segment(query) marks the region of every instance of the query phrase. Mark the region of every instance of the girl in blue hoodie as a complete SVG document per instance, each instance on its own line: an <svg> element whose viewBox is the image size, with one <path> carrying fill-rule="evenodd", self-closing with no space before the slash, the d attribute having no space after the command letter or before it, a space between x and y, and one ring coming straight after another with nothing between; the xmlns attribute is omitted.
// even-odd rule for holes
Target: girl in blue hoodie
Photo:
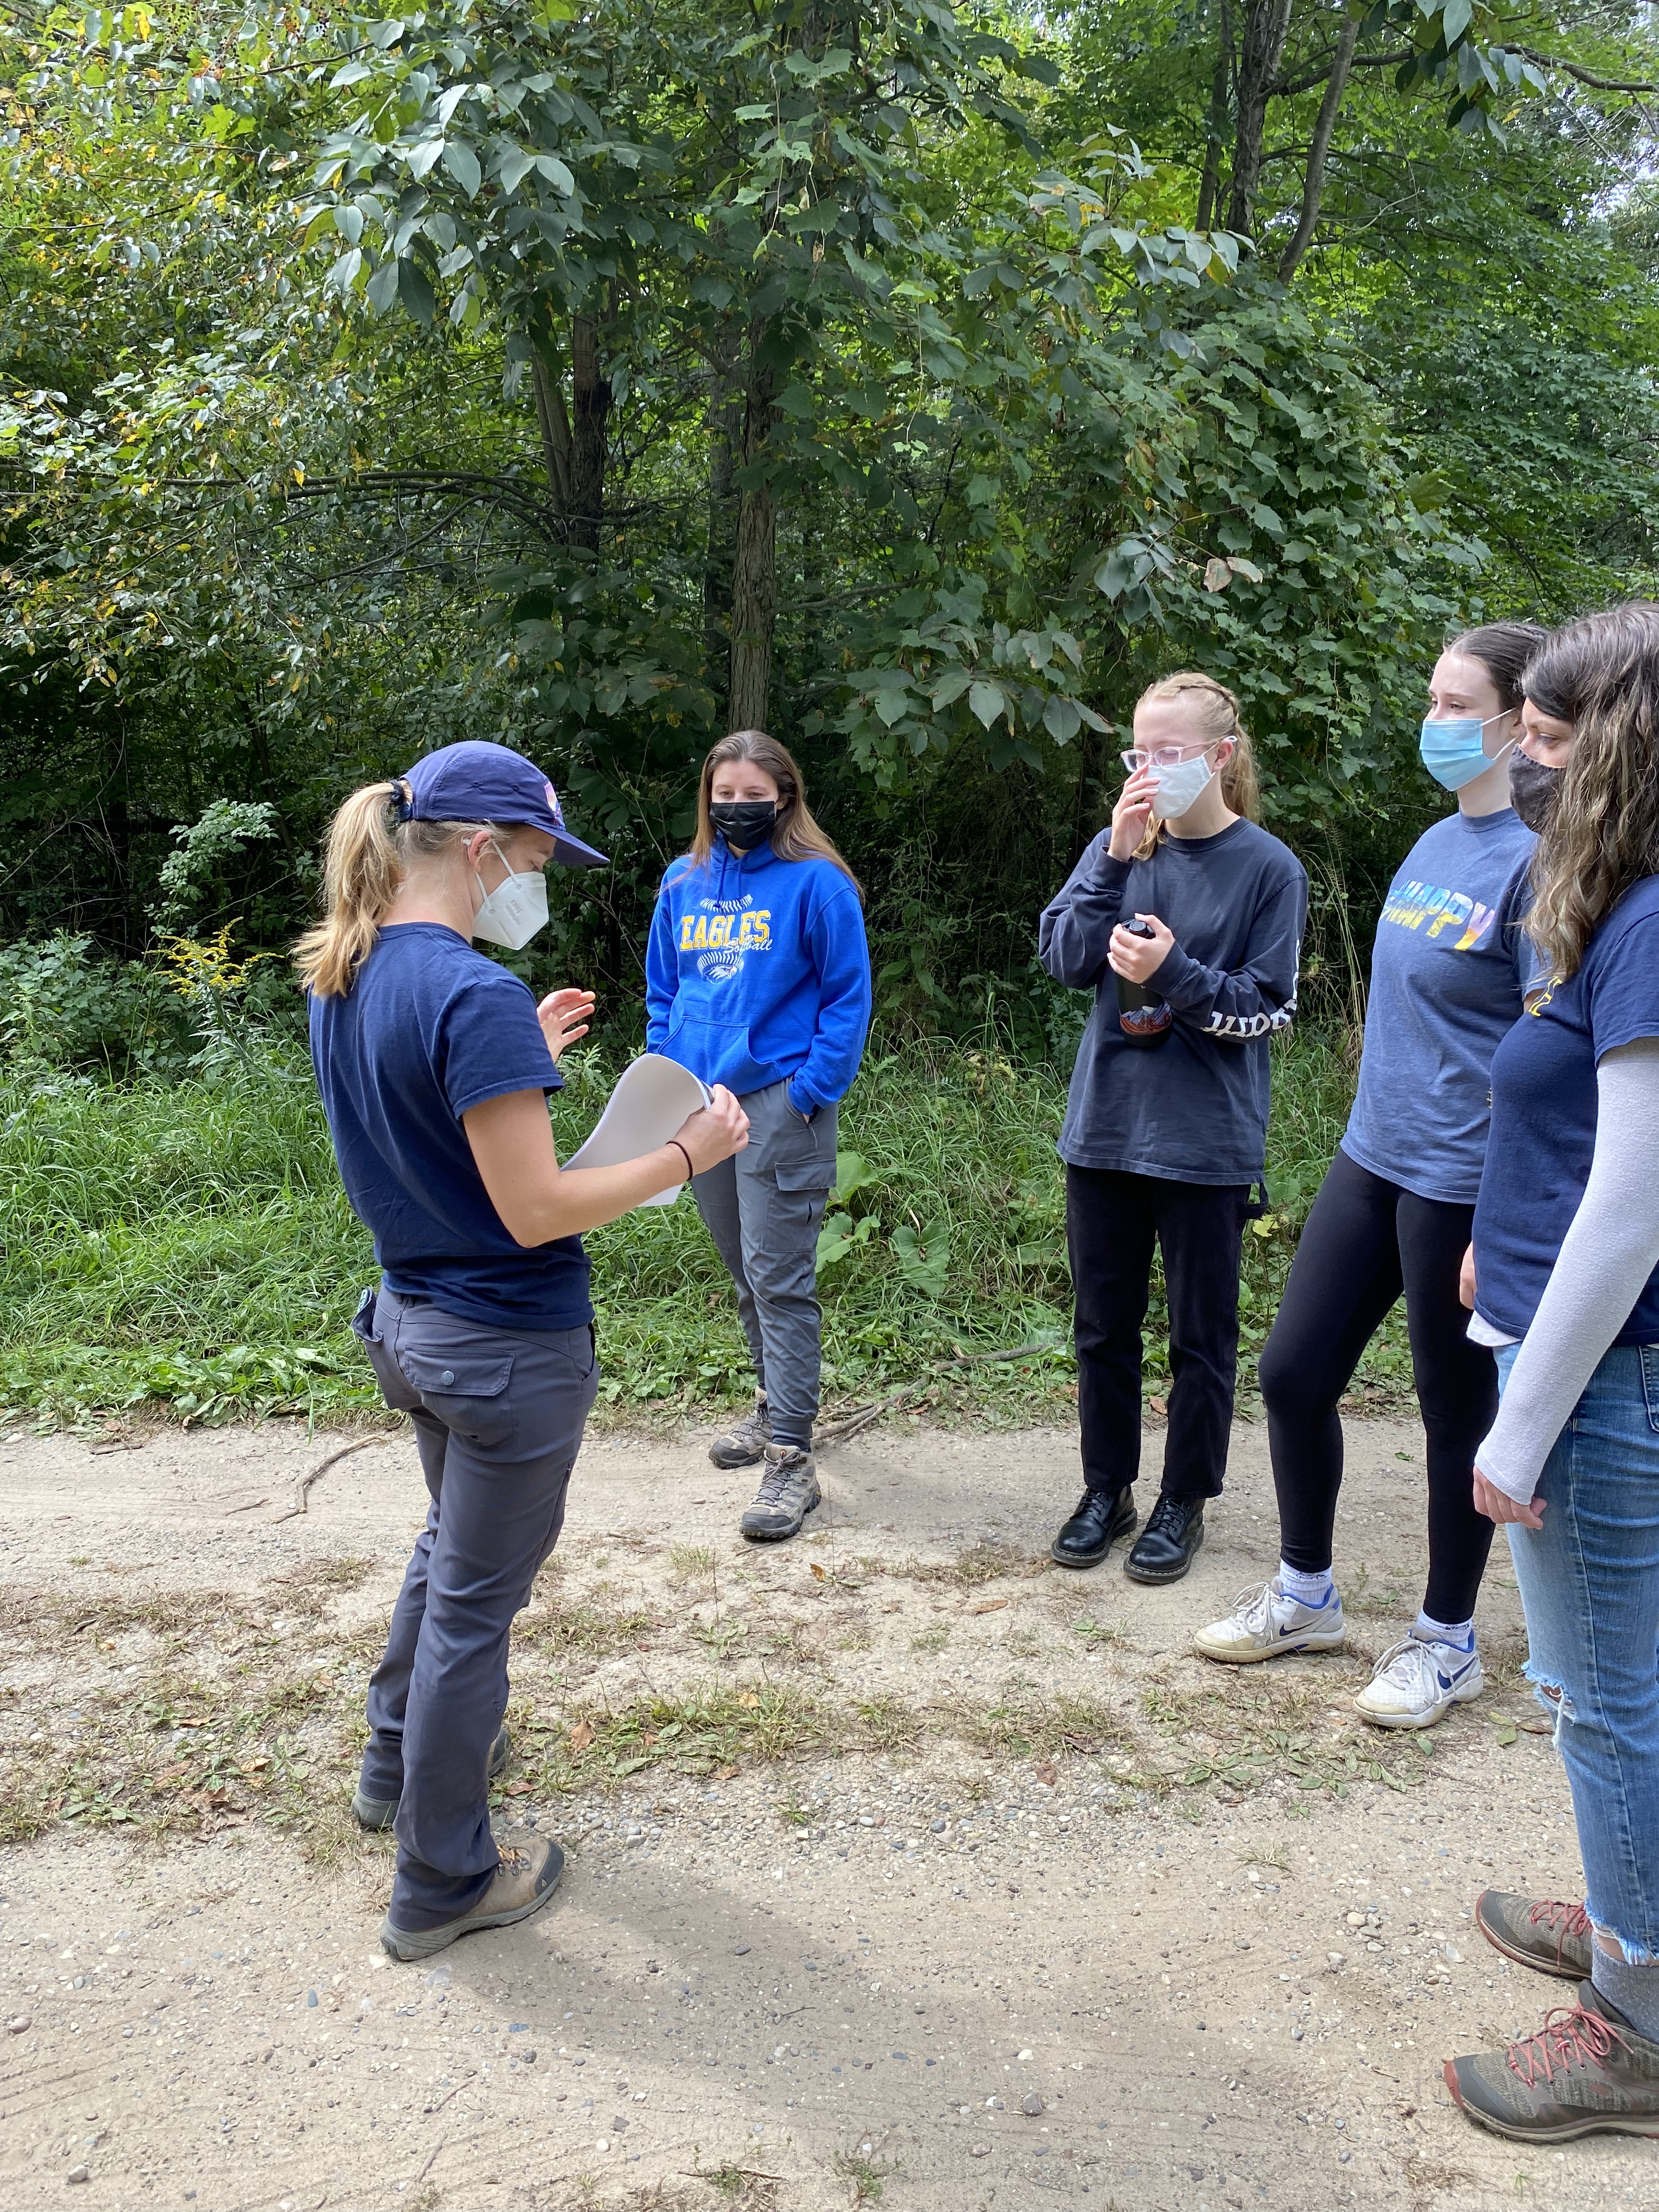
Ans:
<svg viewBox="0 0 1659 2212"><path fill-rule="evenodd" d="M816 1240L836 1172L837 1108L857 1073L870 1019L872 984L860 886L808 810L801 774L786 747L753 729L725 737L708 754L700 779L696 832L690 851L669 868L658 896L647 954L647 1047L738 1094L750 1121L748 1148L691 1182L697 1206L733 1279L758 1386L755 1409L711 1448L710 1458L722 1468L765 1462L758 1493L739 1522L743 1534L757 1542L792 1537L819 1500L811 1436L819 1399L821 1317L816 1287Z"/></svg>

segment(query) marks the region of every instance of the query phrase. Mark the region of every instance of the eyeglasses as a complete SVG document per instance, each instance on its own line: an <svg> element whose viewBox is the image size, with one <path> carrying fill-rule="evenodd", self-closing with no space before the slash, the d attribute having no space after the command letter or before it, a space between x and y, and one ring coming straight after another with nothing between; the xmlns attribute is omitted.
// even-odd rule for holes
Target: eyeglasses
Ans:
<svg viewBox="0 0 1659 2212"><path fill-rule="evenodd" d="M1135 748L1124 751L1119 756L1122 765L1133 773L1149 768L1162 769L1172 768L1194 757L1206 752L1216 741L1207 741L1191 750L1174 746L1166 746L1154 750Z"/></svg>

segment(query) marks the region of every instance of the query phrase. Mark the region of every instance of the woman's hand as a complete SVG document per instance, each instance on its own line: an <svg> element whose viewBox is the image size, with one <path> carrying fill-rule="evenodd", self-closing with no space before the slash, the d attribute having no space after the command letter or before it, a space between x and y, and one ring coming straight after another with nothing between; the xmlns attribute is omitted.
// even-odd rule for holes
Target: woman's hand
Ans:
<svg viewBox="0 0 1659 2212"><path fill-rule="evenodd" d="M1474 1311L1476 1296L1476 1279L1474 1248L1472 1242L1467 1249L1461 1265L1458 1288L1460 1302L1466 1309Z"/></svg>
<svg viewBox="0 0 1659 2212"><path fill-rule="evenodd" d="M1175 948L1173 933L1156 915L1137 914L1135 919L1151 927L1153 933L1148 939L1132 934L1121 925L1113 930L1107 958L1113 971L1132 981L1144 984Z"/></svg>
<svg viewBox="0 0 1659 2212"><path fill-rule="evenodd" d="M590 1018L596 1002L593 992L568 988L551 993L538 1005L537 1014L552 1059L556 1065L563 1050L587 1033Z"/></svg>
<svg viewBox="0 0 1659 2212"><path fill-rule="evenodd" d="M747 1146L750 1122L736 1097L723 1085L714 1085L712 1089L710 1105L691 1115L676 1133L676 1142L684 1146L695 1173L700 1174Z"/></svg>
<svg viewBox="0 0 1659 2212"><path fill-rule="evenodd" d="M1120 860L1132 860L1144 836L1152 814L1156 794L1156 777L1148 768L1130 774L1113 811L1109 851L1112 857Z"/></svg>
<svg viewBox="0 0 1659 2212"><path fill-rule="evenodd" d="M1529 1505L1513 1498L1483 1475L1477 1464L1474 1473L1473 1501L1476 1510L1498 1525L1516 1524L1535 1530L1540 1528L1547 1501L1541 1496L1534 1495Z"/></svg>

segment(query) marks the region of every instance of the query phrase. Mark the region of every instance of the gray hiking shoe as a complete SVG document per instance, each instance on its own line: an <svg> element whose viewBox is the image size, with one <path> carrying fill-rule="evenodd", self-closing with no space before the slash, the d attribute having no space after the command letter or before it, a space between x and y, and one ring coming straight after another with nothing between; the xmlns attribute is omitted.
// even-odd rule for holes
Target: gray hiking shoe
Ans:
<svg viewBox="0 0 1659 2212"><path fill-rule="evenodd" d="M1487 1889L1476 1900L1475 1923L1493 1947L1516 1963L1568 1979L1583 1980L1590 1978L1593 1960L1591 1924L1583 1905L1562 1900L1538 1900L1522 1895Z"/></svg>
<svg viewBox="0 0 1659 2212"><path fill-rule="evenodd" d="M753 1408L709 1447L709 1459L717 1467L728 1469L759 1463L771 1441L768 1401L764 1392L758 1393Z"/></svg>
<svg viewBox="0 0 1659 2212"><path fill-rule="evenodd" d="M362 1827L369 1831L381 1831L392 1827L400 1801L376 1799L367 1796L359 1785L352 1798L352 1810ZM503 1771L512 1753L512 1739L506 1725L501 1726L492 1745L487 1771L488 1778L492 1780Z"/></svg>
<svg viewBox="0 0 1659 2212"><path fill-rule="evenodd" d="M1541 2029L1498 2051L1446 2060L1443 2070L1448 2087L1468 2118L1510 2140L1554 2144L1601 2131L1659 2137L1659 2044L1644 2037L1587 1980L1578 1984L1578 2002L1550 2012Z"/></svg>
<svg viewBox="0 0 1659 2212"><path fill-rule="evenodd" d="M740 1518L740 1534L752 1541L774 1541L789 1539L799 1531L806 1515L821 1502L812 1453L793 1446L769 1443L765 1450L765 1470L754 1500Z"/></svg>
<svg viewBox="0 0 1659 2212"><path fill-rule="evenodd" d="M408 1931L397 1929L388 1913L380 1928L381 1945L390 1956L403 1962L425 1959L471 1932L508 1925L527 1918L550 1901L565 1863L561 1847L550 1839L523 1833L514 1843L499 1844L499 1867L478 1905L462 1917L428 1930Z"/></svg>

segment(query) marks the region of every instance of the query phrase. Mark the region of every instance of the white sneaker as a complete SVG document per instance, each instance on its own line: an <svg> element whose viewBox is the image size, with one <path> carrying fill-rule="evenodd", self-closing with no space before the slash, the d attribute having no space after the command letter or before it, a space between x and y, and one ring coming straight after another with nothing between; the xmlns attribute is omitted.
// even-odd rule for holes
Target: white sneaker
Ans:
<svg viewBox="0 0 1659 2212"><path fill-rule="evenodd" d="M1200 1655L1223 1663L1248 1664L1291 1652L1339 1650L1345 1640L1346 1626L1340 1594L1334 1587L1323 1607L1312 1607L1285 1593L1276 1575L1272 1581L1249 1587L1239 1594L1228 1617L1207 1625L1194 1636L1194 1648Z"/></svg>
<svg viewBox="0 0 1659 2212"><path fill-rule="evenodd" d="M1464 1650L1452 1644L1423 1641L1413 1635L1397 1644L1377 1661L1371 1682L1352 1699L1355 1709L1368 1721L1381 1727L1421 1729L1432 1725L1454 1705L1478 1698L1485 1686L1478 1650Z"/></svg>

